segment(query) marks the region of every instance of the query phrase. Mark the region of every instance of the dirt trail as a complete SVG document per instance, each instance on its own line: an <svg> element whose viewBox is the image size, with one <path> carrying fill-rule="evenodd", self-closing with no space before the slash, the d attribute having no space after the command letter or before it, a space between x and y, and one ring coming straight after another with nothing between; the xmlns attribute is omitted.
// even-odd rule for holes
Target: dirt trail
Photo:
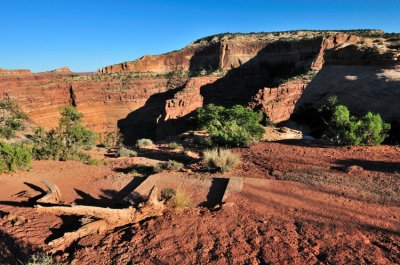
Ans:
<svg viewBox="0 0 400 265"><path fill-rule="evenodd" d="M74 264L128 264L366 264L400 264L400 174L400 152L398 147L368 147L358 148L325 147L288 143L260 143L248 149L236 149L242 155L243 165L227 175L247 176L242 193L230 194L228 203L218 210L198 208L179 211L169 210L161 217L144 222L136 226L124 226L104 235L95 235L84 238L56 257ZM76 220L66 217L59 218L52 215L37 215L23 197L19 198L11 195L29 189L24 182L39 185L41 180L52 181L61 188L63 201L92 205L107 205L118 192L132 180L132 174L117 173L114 165L123 164L129 165L129 161L113 163L103 166L89 166L74 162L61 162L43 161L33 163L32 171L15 173L11 175L0 175L0 211L13 213L21 220L16 224L4 217L0 221L0 248L1 264L16 264L16 258L22 259L28 256L29 246L35 251L50 250L46 243L61 233L76 228ZM193 171L192 176L206 177L210 174ZM347 167L353 165L365 168L347 172Z"/></svg>

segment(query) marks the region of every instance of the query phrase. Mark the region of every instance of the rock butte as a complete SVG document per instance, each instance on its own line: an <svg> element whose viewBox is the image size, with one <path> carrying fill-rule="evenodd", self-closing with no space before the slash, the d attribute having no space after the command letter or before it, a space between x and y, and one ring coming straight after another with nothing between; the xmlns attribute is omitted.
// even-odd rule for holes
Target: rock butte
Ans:
<svg viewBox="0 0 400 265"><path fill-rule="evenodd" d="M295 109L306 103L318 105L330 95L335 94L352 110L358 112L372 111L381 113L386 120L400 123L400 106L396 99L400 99L400 77L399 56L400 38L398 34L385 35L380 31L293 31L279 33L223 34L197 40L181 50L154 56L145 56L137 60L104 67L96 73L72 73L67 66L47 73L32 73L28 70L0 70L0 98L14 100L21 109L30 115L32 121L49 129L57 123L59 109L66 105L76 106L85 116L85 124L100 133L113 132L120 128L128 141L144 136L158 138L185 130L187 116L197 108L209 103L226 105L242 104L263 112L267 118L276 123L288 120Z"/></svg>

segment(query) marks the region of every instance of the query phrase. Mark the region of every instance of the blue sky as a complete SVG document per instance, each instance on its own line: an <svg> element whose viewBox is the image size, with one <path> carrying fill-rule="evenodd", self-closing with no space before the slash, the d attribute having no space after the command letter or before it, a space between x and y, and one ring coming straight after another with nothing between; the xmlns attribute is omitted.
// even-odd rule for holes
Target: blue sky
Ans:
<svg viewBox="0 0 400 265"><path fill-rule="evenodd" d="M280 0L273 1L263 0L220 0L155 1L113 0L0 0L0 67L8 69L30 69L34 71L45 71L68 65L73 71L93 71L107 65L135 59L146 54L158 54L182 48L194 40L204 36L226 32L242 32L275 31L299 29L345 29L376 28L391 32L400 32L400 0L352 0L308 1Z"/></svg>

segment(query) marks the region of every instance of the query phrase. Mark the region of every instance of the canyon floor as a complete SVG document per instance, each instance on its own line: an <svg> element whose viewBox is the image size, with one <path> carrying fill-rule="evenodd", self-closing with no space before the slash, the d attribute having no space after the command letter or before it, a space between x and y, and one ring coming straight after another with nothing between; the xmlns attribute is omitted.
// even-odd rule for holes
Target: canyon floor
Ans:
<svg viewBox="0 0 400 265"><path fill-rule="evenodd" d="M203 170L201 162L194 160L186 165L181 173L200 178L224 177L235 176L244 178L244 185L241 192L230 194L226 203L222 207L210 208L199 206L187 209L167 209L163 216L145 221L135 225L121 227L109 233L89 236L73 244L62 253L54 253L57 260L74 264L308 264L400 264L400 147L392 146L362 147L338 147L326 146L314 141L292 140L280 142L261 142L249 148L238 148L233 151L241 155L242 164L231 172L223 174L214 174ZM34 190L42 186L41 180L52 182L60 188L63 202L86 205L111 206L126 193L135 176L128 169L137 164L153 163L158 160L167 160L178 154L171 151L161 149L145 152L141 157L127 158L115 158L105 157L105 165L87 165L77 162L33 161L32 170L0 175L0 264L19 264L34 252L50 252L47 242L77 227L77 218L36 213L29 199L36 194ZM95 155L100 158L104 155L105 149L98 149ZM176 172L165 172L173 176Z"/></svg>

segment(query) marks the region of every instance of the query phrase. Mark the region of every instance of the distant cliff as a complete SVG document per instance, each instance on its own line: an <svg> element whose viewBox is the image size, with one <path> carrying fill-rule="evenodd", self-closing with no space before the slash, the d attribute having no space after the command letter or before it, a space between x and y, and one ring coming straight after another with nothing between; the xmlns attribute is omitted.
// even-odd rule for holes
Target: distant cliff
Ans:
<svg viewBox="0 0 400 265"><path fill-rule="evenodd" d="M386 117L393 120L400 120L400 110L392 100L399 94L398 76L399 48L400 37L395 34L389 35L379 31L292 31L288 32L241 34L222 34L208 37L195 41L181 50L160 55L145 56L137 60L105 67L99 70L97 74L85 74L73 73L65 68L57 71L35 74L27 70L6 71L0 69L0 97L13 99L37 124L50 128L57 123L59 109L66 105L75 105L85 116L85 124L99 132L108 132L121 130L128 141L147 136L158 138L184 130L186 125L185 118L197 108L209 103L227 105L241 104L263 112L266 118L273 122L280 122L289 119L295 108L304 103L311 103L317 105L333 92L340 95L349 106L359 111L370 108L380 112ZM382 103L371 103L366 101L377 100ZM359 98L366 95L369 100Z"/></svg>

